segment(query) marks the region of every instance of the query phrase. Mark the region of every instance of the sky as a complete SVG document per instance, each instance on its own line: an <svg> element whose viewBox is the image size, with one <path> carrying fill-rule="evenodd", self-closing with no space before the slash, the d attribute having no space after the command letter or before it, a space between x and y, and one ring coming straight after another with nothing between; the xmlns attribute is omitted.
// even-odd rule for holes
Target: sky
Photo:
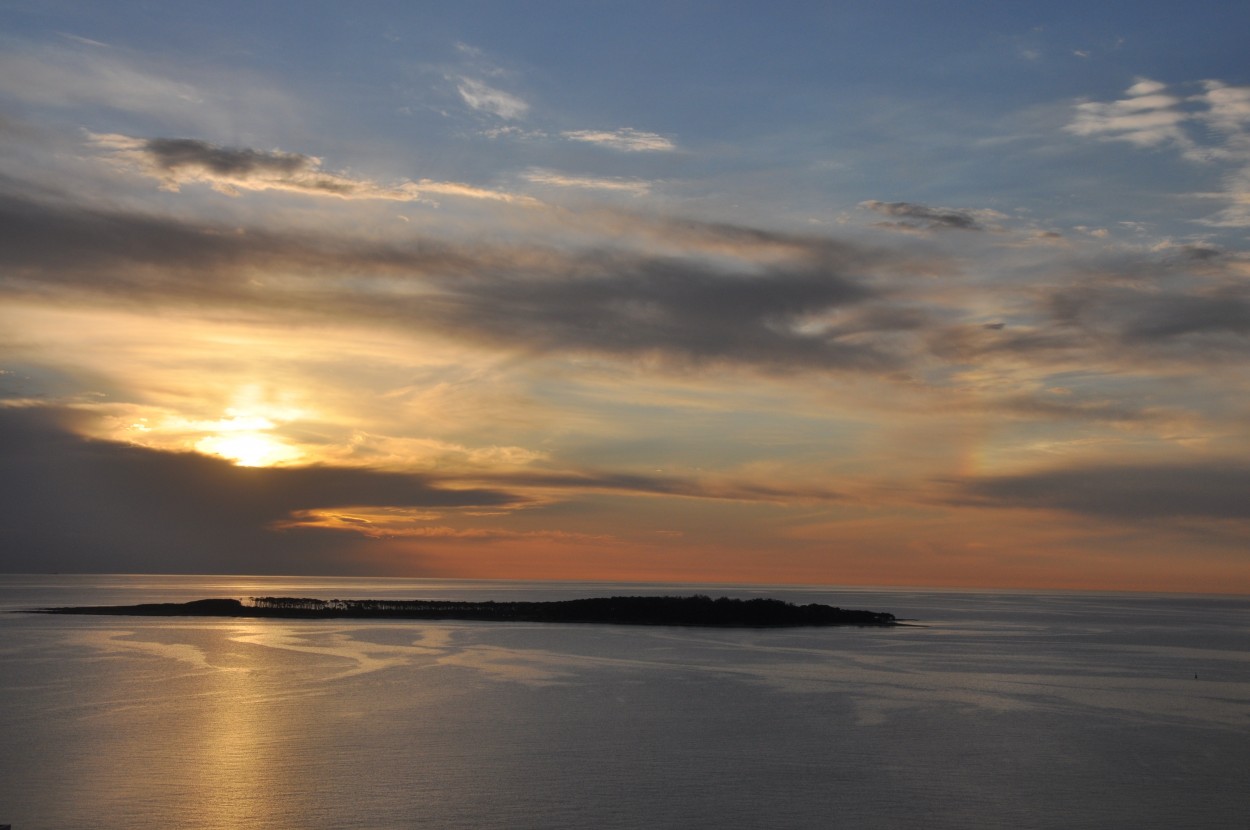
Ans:
<svg viewBox="0 0 1250 830"><path fill-rule="evenodd" d="M1224 2L535 2L181 3L0 0L0 571L369 575L461 578L1250 592L1250 5Z"/></svg>

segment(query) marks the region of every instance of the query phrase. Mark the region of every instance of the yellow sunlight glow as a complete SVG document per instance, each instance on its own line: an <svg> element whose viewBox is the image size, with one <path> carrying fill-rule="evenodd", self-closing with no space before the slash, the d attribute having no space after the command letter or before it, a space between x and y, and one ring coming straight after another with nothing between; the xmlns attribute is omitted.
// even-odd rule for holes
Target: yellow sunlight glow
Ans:
<svg viewBox="0 0 1250 830"><path fill-rule="evenodd" d="M198 441L195 446L198 451L226 458L239 466L254 467L272 466L296 460L303 455L296 449L261 432L234 432L206 437Z"/></svg>

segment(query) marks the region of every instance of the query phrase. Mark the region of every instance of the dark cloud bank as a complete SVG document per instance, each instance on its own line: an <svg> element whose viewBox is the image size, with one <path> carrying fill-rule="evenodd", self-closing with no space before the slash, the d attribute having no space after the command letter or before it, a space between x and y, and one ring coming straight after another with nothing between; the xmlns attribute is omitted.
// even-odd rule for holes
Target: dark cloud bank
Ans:
<svg viewBox="0 0 1250 830"><path fill-rule="evenodd" d="M851 272L865 264L859 252L822 243L809 261L783 266L734 269L685 258L663 258L622 251L468 248L422 239L402 244L194 226L163 218L29 200L0 195L0 262L7 274L2 283L10 292L44 295L85 295L122 304L203 303L266 311L277 316L313 315L380 323L532 352L579 351L626 357L655 356L681 363L726 362L778 371L794 369L861 370L894 368L899 360L890 348L870 336L915 326L914 316L881 313L869 303L878 295ZM352 276L420 283L420 296L359 288ZM310 280L301 290L268 289L262 283L272 273L296 273ZM801 328L804 320L833 311L843 314L838 325L815 330ZM723 226L707 233L730 234Z"/></svg>
<svg viewBox="0 0 1250 830"><path fill-rule="evenodd" d="M916 303L897 289L884 290L874 277L899 264L895 255L824 240L717 224L673 223L673 239L719 240L740 248L787 252L783 262L760 266L701 256L663 257L632 250L473 245L421 237L389 241L321 234L229 228L75 204L71 197L31 199L11 181L0 185L0 287L6 293L105 301L130 306L180 304L264 312L274 319L333 318L436 334L516 352L597 354L611 357L659 359L675 366L722 364L769 372L899 372L927 359L963 362L999 356L1043 361L1081 354L1087 362L1163 358L1198 363L1244 354L1250 345L1250 289L1231 281L1216 289L1155 281L1137 286L1073 278L1017 296L1034 319L1005 327L958 323L959 310ZM979 228L975 216L904 203L881 203L877 209L912 220L971 230ZM204 159L203 148L173 144L162 151L171 165L184 155L228 169L299 162L233 151L226 157ZM1185 274L1193 258L1187 259L1159 267ZM276 274L295 277L269 285L266 279Z"/></svg>
<svg viewBox="0 0 1250 830"><path fill-rule="evenodd" d="M1134 522L1179 519L1250 521L1250 465L1217 461L1204 463L1082 465L1066 469L961 481L955 484L961 493L954 503L980 506L1047 509L1094 517Z"/></svg>
<svg viewBox="0 0 1250 830"><path fill-rule="evenodd" d="M473 476L486 484L475 486L462 480L352 468L320 466L296 468L249 468L194 453L164 452L116 442L87 439L74 432L91 416L81 412L43 407L0 408L0 572L64 571L299 573L337 573L366 571L371 564L354 559L342 531L312 528L274 528L301 511L350 507L408 507L429 510L506 510L531 503L525 491L592 492L789 503L798 500L833 500L839 496L830 490L781 488L743 482L708 483L689 478L588 471L541 471ZM421 569L416 554L404 562L408 572Z"/></svg>
<svg viewBox="0 0 1250 830"><path fill-rule="evenodd" d="M296 510L359 504L440 508L477 507L496 508L521 503L522 497L498 489L445 489L421 476L338 468L246 468L193 453L167 453L123 444L81 438L69 429L77 414L41 408L0 408L0 571L98 571L290 573L350 572L353 563L340 559L344 540L333 533L310 531L273 531L269 526Z"/></svg>

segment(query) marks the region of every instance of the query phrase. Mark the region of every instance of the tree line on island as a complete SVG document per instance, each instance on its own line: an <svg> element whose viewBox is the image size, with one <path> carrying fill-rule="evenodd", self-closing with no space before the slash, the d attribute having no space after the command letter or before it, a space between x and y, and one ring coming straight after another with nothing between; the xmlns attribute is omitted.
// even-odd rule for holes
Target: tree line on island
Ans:
<svg viewBox="0 0 1250 830"><path fill-rule="evenodd" d="M620 596L551 601L498 601L323 599L292 597L253 597L244 602L237 599L209 599L180 603L35 609L41 613L138 615L147 616L217 616L271 618L333 618L448 619L517 622L543 622L756 627L829 626L837 625L888 626L896 624L896 617L891 613L846 609L820 604L799 605L769 598L739 599L698 594L691 596Z"/></svg>

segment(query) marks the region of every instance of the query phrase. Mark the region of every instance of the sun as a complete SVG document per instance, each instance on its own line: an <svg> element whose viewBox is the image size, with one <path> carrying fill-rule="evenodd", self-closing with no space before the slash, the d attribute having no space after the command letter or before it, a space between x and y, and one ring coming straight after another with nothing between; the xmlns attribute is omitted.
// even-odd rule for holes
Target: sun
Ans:
<svg viewBox="0 0 1250 830"><path fill-rule="evenodd" d="M249 432L233 432L205 437L196 443L196 449L201 452L219 456L229 460L238 466L253 467L264 467L277 465L297 460L302 454L296 449L264 433L248 431Z"/></svg>

